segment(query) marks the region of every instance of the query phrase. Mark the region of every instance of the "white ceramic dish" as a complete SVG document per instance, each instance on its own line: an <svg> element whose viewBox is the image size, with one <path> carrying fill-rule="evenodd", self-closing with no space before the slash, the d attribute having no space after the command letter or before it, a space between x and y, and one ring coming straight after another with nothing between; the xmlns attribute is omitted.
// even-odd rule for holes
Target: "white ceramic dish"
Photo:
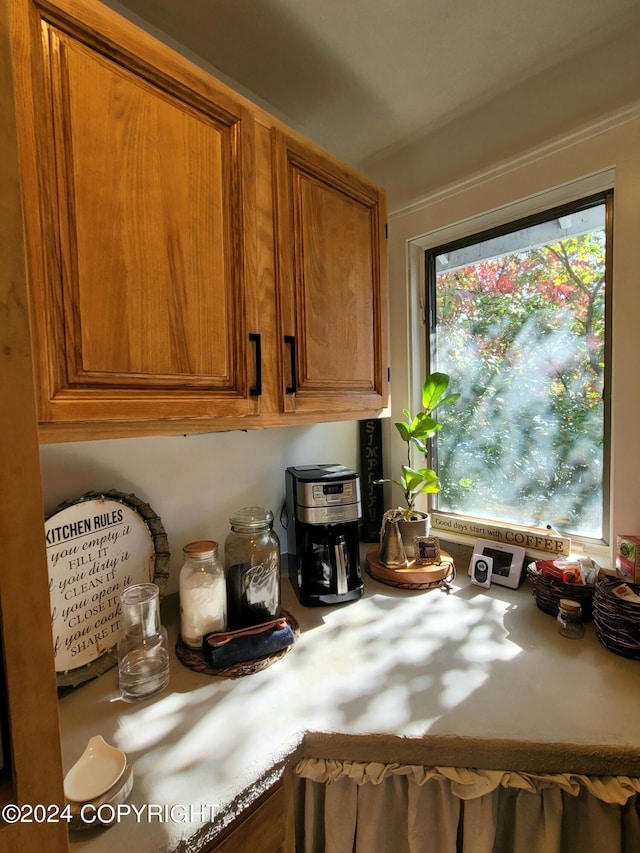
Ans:
<svg viewBox="0 0 640 853"><path fill-rule="evenodd" d="M70 808L71 818L68 824L70 831L76 832L95 829L97 825L106 826L112 825L117 820L117 813L115 809L101 809L103 805L117 806L127 801L133 787L134 777L132 765L128 761L125 770L116 784L102 795L90 802L92 807L87 814L85 810L88 803L73 802L68 801Z"/></svg>
<svg viewBox="0 0 640 853"><path fill-rule="evenodd" d="M105 742L101 735L90 738L82 755L67 773L64 780L64 792L67 799L71 802L89 802L103 794L117 783L125 769L127 761L126 754Z"/></svg>

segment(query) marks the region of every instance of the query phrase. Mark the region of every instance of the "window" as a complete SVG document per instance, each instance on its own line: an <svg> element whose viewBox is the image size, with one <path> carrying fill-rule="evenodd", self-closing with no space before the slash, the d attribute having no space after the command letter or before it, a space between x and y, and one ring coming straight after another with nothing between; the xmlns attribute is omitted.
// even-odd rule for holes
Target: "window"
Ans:
<svg viewBox="0 0 640 853"><path fill-rule="evenodd" d="M451 374L451 389L463 392L454 416L448 411L446 429L436 437L433 453L442 488L433 503L439 511L472 516L501 523L544 527L548 524L568 535L599 539L607 536L608 474L608 411L609 335L606 321L610 292L612 192L606 192L503 227L431 249L426 254L430 336L429 368Z"/></svg>

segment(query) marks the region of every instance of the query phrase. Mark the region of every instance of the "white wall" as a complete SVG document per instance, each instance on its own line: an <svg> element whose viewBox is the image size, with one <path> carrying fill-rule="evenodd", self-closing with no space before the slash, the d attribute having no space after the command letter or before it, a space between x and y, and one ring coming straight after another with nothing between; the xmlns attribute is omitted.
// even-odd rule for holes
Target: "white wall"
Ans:
<svg viewBox="0 0 640 853"><path fill-rule="evenodd" d="M456 182L440 188L427 197L391 212L389 230L389 263L391 287L391 319L392 413L401 411L413 394L411 370L415 367L407 344L411 332L412 314L420 296L420 271L412 261L412 242L440 229L493 210L495 223L509 221L510 215L506 206L516 201L529 198L601 171L613 168L615 174L613 308L612 396L612 484L611 505L612 533L640 533L640 455L637 444L640 419L640 365L638 328L640 319L640 107L635 107L551 143L474 175L460 174ZM397 468L400 463L398 442L391 441L391 464ZM401 171L404 164L399 160L395 167ZM611 560L611 549L607 549L606 556Z"/></svg>
<svg viewBox="0 0 640 853"><path fill-rule="evenodd" d="M134 494L149 504L160 517L168 537L171 554L171 571L166 593L177 592L183 545L196 539L211 538L222 544L229 530L228 518L233 511L249 505L260 505L272 510L276 518L274 528L280 537L282 550L286 552L286 534L278 520L284 500L284 473L287 466L318 463L341 463L358 471L358 422L341 423L185 436L122 439L45 445L40 450L45 514L50 515L62 501L78 497L89 491L115 490Z"/></svg>

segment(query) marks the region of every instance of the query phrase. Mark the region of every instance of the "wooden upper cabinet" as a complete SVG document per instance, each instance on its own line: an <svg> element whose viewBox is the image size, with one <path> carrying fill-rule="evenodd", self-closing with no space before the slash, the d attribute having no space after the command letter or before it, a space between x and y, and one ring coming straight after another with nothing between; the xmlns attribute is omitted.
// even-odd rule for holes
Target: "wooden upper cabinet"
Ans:
<svg viewBox="0 0 640 853"><path fill-rule="evenodd" d="M124 18L94 0L11 0L13 53L38 417L41 441L240 428L384 415L388 402L388 320L384 193Z"/></svg>
<svg viewBox="0 0 640 853"><path fill-rule="evenodd" d="M276 129L272 132L276 195L276 279L280 294L284 396L284 410L297 412L372 411L387 405L388 381L386 249L385 238L386 213L384 193L351 170Z"/></svg>
<svg viewBox="0 0 640 853"><path fill-rule="evenodd" d="M38 203L39 220L27 222L30 236L41 230L43 242L31 239L32 326L37 329L40 421L53 422L244 416L257 410L250 388L255 379L255 359L249 335L253 330L250 246L255 248L254 217L251 203L253 174L253 121L244 107L211 87L208 75L182 71L165 48L133 35L137 30L106 11L104 19L74 18L75 8L41 8L41 56L32 59L41 76L34 92L34 127L44 127L36 163Z"/></svg>

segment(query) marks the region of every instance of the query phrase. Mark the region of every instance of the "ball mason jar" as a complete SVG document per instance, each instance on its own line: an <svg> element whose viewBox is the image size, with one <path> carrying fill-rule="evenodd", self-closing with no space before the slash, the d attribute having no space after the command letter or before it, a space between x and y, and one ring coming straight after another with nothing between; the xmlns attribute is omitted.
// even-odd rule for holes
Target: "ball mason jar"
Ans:
<svg viewBox="0 0 640 853"><path fill-rule="evenodd" d="M273 530L273 512L261 507L246 507L234 513L230 518L231 531L226 538L224 550L227 591L227 620L229 630L247 627L268 621L281 615L280 570L280 543L277 535Z"/></svg>

